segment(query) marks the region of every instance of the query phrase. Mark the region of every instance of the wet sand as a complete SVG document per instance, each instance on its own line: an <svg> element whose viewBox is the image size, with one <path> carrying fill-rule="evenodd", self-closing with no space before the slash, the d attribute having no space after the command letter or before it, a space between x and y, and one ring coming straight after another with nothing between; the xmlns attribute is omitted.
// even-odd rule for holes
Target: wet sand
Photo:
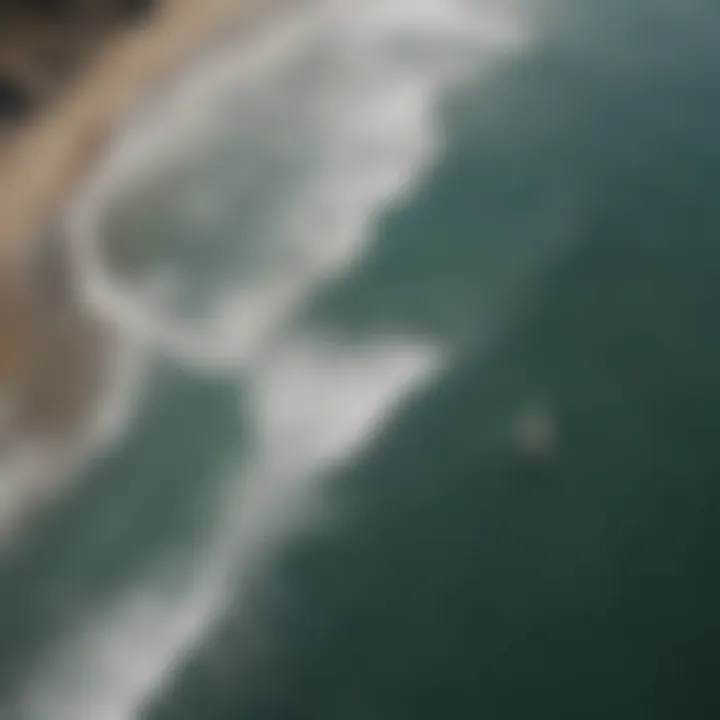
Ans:
<svg viewBox="0 0 720 720"><path fill-rule="evenodd" d="M237 21L241 13L261 6L258 0L166 0L166 9L146 26L128 31L115 40L57 105L36 122L17 133L0 158L0 263L14 263L31 236L39 230L51 212L61 206L77 181L97 157L119 122L134 104L216 29L228 22Z"/></svg>
<svg viewBox="0 0 720 720"><path fill-rule="evenodd" d="M113 360L119 349L117 335L84 311L78 302L59 243L48 242L28 270L26 283L17 293L24 301L18 311L17 302L7 310L11 328L16 332L7 346L15 366L11 382L4 388L0 436L0 558L31 519L52 501L60 498L73 480L64 469L73 465L73 458L93 422L114 372ZM18 351L18 346L27 350L23 358Z"/></svg>
<svg viewBox="0 0 720 720"><path fill-rule="evenodd" d="M28 255L36 251L37 241L89 168L99 159L104 148L118 126L132 109L175 68L218 29L230 22L240 22L243 14L260 7L260 0L166 0L164 10L145 26L129 30L116 38L59 101L35 122L14 132L0 148L0 391L12 384L31 362L31 356L41 342L29 307L27 282L23 276Z"/></svg>
<svg viewBox="0 0 720 720"><path fill-rule="evenodd" d="M33 124L15 131L0 148L0 398L4 406L0 435L0 465L27 441L58 447L73 444L92 418L107 381L115 348L112 329L102 327L82 307L64 261L62 236L47 233L57 222L57 215L92 166L101 160L103 150L129 114L156 88L207 42L212 41L213 33L242 21L249 12L267 4L257 0L166 0L165 10L148 25L119 35L54 106ZM44 473L30 479L0 469L0 544L50 501L62 494L65 483Z"/></svg>

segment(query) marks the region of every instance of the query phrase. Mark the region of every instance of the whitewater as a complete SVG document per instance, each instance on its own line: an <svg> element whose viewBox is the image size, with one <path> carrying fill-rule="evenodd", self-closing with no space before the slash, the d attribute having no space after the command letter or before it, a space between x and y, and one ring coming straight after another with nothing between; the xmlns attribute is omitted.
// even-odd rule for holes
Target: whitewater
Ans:
<svg viewBox="0 0 720 720"><path fill-rule="evenodd" d="M342 509L326 505L322 489L333 471L363 454L402 405L444 372L455 351L445 340L397 331L352 334L312 318L313 301L358 271L375 248L378 222L388 208L408 197L442 158L445 140L438 106L448 92L463 81L491 75L497 64L523 50L532 38L524 12L513 4L451 0L331 0L306 3L268 20L253 36L220 43L183 72L132 118L61 219L70 265L85 308L117 337L122 369L111 371L101 411L103 422L92 420L78 451L86 463L124 436L143 412L143 396L155 368L169 362L192 374L226 381L249 418L249 446L216 469L223 477L206 532L169 582L165 566L176 567L170 556L129 582L111 600L89 606L34 663L17 692L0 711L8 720L130 720L141 716L146 703L172 681L173 674L232 603L242 619L236 588L261 583L278 547L341 516ZM253 650L247 648L248 677L253 672ZM126 243L136 254L123 255Z"/></svg>

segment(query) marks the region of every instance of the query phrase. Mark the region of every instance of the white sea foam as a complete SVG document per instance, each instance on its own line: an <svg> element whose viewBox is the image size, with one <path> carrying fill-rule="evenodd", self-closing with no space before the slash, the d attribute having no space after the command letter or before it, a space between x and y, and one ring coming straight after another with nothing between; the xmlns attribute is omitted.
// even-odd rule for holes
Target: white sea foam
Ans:
<svg viewBox="0 0 720 720"><path fill-rule="evenodd" d="M271 31L248 47L225 49L182 83L141 125L133 124L70 212L68 222L80 282L92 307L118 325L191 362L236 365L265 342L272 327L286 321L314 291L344 273L361 258L373 236L367 230L379 207L396 201L409 191L437 154L442 137L435 123L435 103L440 93L460 76L457 61L450 70L435 63L409 62L398 50L404 40L418 40L418 47L431 53L434 26L444 48L449 39L473 40L473 54L465 43L459 55L449 50L441 56L461 60L465 71L491 66L493 58L517 49L525 35L518 18L483 11L484 6L449 0L376 0L354 5L342 0L314 3L286 21L278 35ZM262 147L266 157L237 159L228 203L242 202L241 191L280 147L281 161L296 157L310 144L314 149L291 190L267 201L263 234L245 239L265 252L263 271L238 283L218 283L217 300L208 310L203 323L190 324L176 321L136 285L129 285L110 273L102 261L102 221L110 200L140 178L163 172L162 155L183 146L190 153L194 144L208 142L197 117L212 118L231 104L232 129L220 131L226 142L251 143L265 136ZM187 213L188 198L179 195L171 212ZM229 190L217 187L218 196Z"/></svg>
<svg viewBox="0 0 720 720"><path fill-rule="evenodd" d="M256 572L271 549L318 499L314 484L336 465L359 455L401 403L442 366L444 351L407 338L342 341L302 326L298 313L313 294L356 267L373 240L373 224L386 206L412 190L442 149L443 137L433 118L438 97L459 75L517 50L527 35L519 17L500 13L495 5L449 0L320 0L283 24L282 35L266 34L249 47L225 49L190 74L148 113L138 116L67 218L77 272L90 308L135 340L184 360L199 371L231 371L248 384L253 400L254 446L249 459L235 471L210 536L186 578L169 589L160 574L143 577L110 605L97 610L41 663L29 681L27 692L7 715L12 720L133 720L146 698L160 687L225 606L228 574ZM295 152L311 141L313 156L288 193L264 209L274 220L253 243L266 243L268 256L260 271L243 275L218 292L207 315L199 322L180 321L136 286L115 275L102 262L102 220L111 202L176 155L178 147L207 141L203 129L222 126L222 107L243 108L252 135L252 114L260 105L281 120L279 150ZM323 58L316 76L286 101L288 73L318 51ZM218 208L199 201L203 223L211 222Z"/></svg>
<svg viewBox="0 0 720 720"><path fill-rule="evenodd" d="M251 370L257 442L253 455L234 471L238 482L230 484L219 505L213 534L196 558L196 570L185 581L168 587L158 575L142 578L138 584L76 629L38 672L26 696L17 704L16 717L61 720L127 720L136 716L140 703L159 687L229 601L228 578L241 581L256 573L300 513L307 512L314 482L342 462L360 454L404 399L439 366L440 357L432 349L397 340L354 346L306 337L286 343L269 362Z"/></svg>

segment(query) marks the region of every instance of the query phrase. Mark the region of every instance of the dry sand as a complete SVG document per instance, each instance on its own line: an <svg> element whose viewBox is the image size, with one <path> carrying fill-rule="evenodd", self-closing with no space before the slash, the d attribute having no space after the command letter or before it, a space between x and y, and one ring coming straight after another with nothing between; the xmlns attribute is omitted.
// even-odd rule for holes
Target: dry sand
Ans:
<svg viewBox="0 0 720 720"><path fill-rule="evenodd" d="M19 131L0 153L0 399L8 412L0 432L0 461L11 455L18 438L43 443L72 443L73 436L89 420L99 397L114 346L111 335L79 308L57 237L50 243L43 243L53 219L128 114L181 63L213 37L213 31L243 18L241 14L268 4L259 0L166 0L165 11L145 28L135 29L118 38L64 96L63 100L41 116L38 122ZM51 475L41 474L34 478L0 477L0 559L10 537L43 508L62 495L66 486Z"/></svg>
<svg viewBox="0 0 720 720"><path fill-rule="evenodd" d="M127 32L114 41L58 104L38 121L19 133L0 160L0 264L12 263L28 238L37 232L51 212L61 205L77 180L97 155L122 117L129 111L142 95L151 89L197 45L213 31L242 12L260 6L258 0L165 0L165 10L144 27Z"/></svg>
<svg viewBox="0 0 720 720"><path fill-rule="evenodd" d="M121 121L142 99L218 29L241 20L243 15L260 8L261 0L164 0L163 10L147 25L124 32L111 43L54 106L41 115L37 121L15 132L0 152L0 391L14 384L32 362L32 354L45 344L37 335L43 331L34 318L20 277L26 258L52 217L63 205L79 181L97 159Z"/></svg>

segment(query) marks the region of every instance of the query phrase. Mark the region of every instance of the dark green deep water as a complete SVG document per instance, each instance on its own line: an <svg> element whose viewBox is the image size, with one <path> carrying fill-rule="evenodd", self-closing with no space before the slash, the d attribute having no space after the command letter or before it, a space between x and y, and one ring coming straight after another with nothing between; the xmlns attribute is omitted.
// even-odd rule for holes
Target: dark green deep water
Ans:
<svg viewBox="0 0 720 720"><path fill-rule="evenodd" d="M720 444L720 6L710 1L638 2L549 2L540 15L541 39L530 51L500 64L489 79L465 84L445 97L441 116L449 138L446 154L410 195L376 219L376 241L365 261L315 299L306 319L351 337L376 332L409 333L450 343L455 353L440 374L405 403L360 455L333 472L324 492L337 515L321 532L300 533L281 548L251 591L239 580L242 610L232 604L154 693L145 710L148 720L372 720L581 718L670 720L720 717L717 671L720 666ZM0 579L3 639L0 643L0 688L8 695L44 641L88 602L101 602L170 547L190 555L210 516L203 510L219 471L212 461L239 449L244 426L243 403L228 403L229 384L161 368L145 413L116 452L90 471L93 477ZM514 439L519 416L538 397L550 408L558 436L553 454L540 462L522 455ZM112 532L99 520L123 515ZM62 613L51 598L66 592Z"/></svg>

